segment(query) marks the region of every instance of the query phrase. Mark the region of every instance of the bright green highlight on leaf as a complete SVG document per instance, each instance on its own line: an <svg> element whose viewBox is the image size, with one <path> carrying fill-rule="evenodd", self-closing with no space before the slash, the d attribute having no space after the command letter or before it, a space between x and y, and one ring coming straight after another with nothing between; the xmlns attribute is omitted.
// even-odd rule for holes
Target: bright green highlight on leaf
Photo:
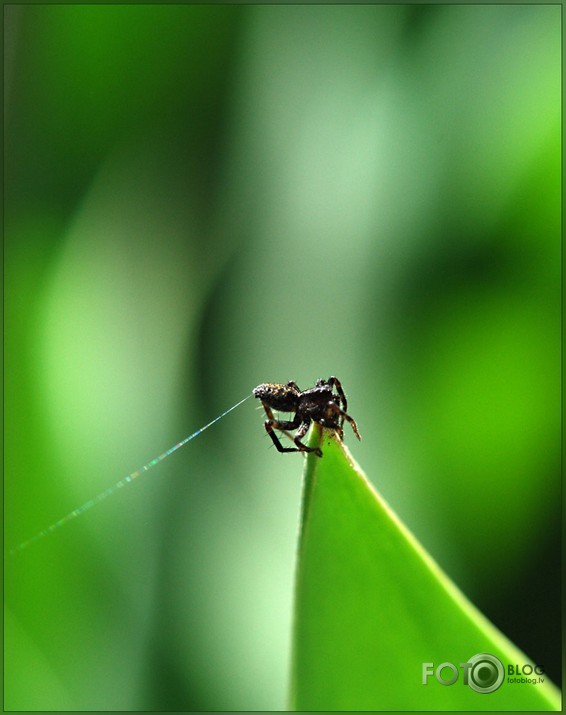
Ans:
<svg viewBox="0 0 566 715"><path fill-rule="evenodd" d="M498 630L458 590L378 494L342 444L325 435L322 459L309 454L306 461L303 509L297 575L291 693L291 707L298 710L560 710L560 693L543 674L544 683L508 683L507 665L534 664ZM480 652L498 657L506 669L504 681L494 693L479 693L463 683L464 669L459 666ZM459 679L452 685L441 685L433 673L423 685L423 663L448 663L456 665ZM311 432L311 446L322 438L317 428ZM449 667L441 673L449 681L451 674Z"/></svg>

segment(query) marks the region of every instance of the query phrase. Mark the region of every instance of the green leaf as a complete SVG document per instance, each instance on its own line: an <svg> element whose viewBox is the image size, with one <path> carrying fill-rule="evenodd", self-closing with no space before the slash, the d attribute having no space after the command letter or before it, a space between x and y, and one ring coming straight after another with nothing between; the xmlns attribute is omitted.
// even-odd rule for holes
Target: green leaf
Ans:
<svg viewBox="0 0 566 715"><path fill-rule="evenodd" d="M302 519L297 574L291 691L291 707L297 710L560 710L560 691L543 675L544 683L508 683L508 665L534 664L474 607L443 572L375 490L342 444L325 434L322 459L310 454L306 460ZM501 686L492 693L477 692L464 682L464 669L460 666L476 654L489 654L498 658L506 670ZM433 673L423 685L423 663L439 664L454 663L459 677L453 685L443 686ZM311 431L311 446L321 443L320 430ZM440 674L447 681L453 673L447 665Z"/></svg>

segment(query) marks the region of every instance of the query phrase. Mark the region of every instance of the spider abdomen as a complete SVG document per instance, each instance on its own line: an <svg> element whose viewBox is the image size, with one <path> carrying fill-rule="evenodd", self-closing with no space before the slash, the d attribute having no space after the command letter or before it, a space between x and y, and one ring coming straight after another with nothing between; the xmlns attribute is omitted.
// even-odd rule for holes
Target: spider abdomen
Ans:
<svg viewBox="0 0 566 715"><path fill-rule="evenodd" d="M275 410L285 412L296 412L298 400L300 392L293 384L264 383L257 386L253 391L253 395L268 405Z"/></svg>

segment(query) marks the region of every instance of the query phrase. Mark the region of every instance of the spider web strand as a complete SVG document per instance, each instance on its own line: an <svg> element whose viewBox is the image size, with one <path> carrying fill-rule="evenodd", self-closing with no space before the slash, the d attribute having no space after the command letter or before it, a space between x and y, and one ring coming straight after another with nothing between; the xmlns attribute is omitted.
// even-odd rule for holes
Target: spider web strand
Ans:
<svg viewBox="0 0 566 715"><path fill-rule="evenodd" d="M11 555L21 552L33 544L57 530L112 495L120 489L126 486L161 462L235 409L253 395L249 395L222 413L210 422L176 444L135 471L124 477L114 484L90 499L60 519L54 522L30 538L22 542L10 551Z"/></svg>

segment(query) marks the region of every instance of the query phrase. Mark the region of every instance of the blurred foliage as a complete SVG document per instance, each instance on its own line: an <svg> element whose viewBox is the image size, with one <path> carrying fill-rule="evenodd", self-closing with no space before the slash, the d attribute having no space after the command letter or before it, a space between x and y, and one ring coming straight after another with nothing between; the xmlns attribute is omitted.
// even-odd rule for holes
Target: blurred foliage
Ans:
<svg viewBox="0 0 566 715"><path fill-rule="evenodd" d="M502 630L559 682L560 214L561 27L559 6L169 6L10 6L5 8L5 542L10 548L129 473L246 395L258 382L296 380L303 388L334 373L342 380L364 439L354 452L370 474L380 474L380 490L454 580ZM143 479L6 564L6 708L23 710L146 709L167 710L280 709L286 706L301 460L268 450L259 414L247 403Z"/></svg>

